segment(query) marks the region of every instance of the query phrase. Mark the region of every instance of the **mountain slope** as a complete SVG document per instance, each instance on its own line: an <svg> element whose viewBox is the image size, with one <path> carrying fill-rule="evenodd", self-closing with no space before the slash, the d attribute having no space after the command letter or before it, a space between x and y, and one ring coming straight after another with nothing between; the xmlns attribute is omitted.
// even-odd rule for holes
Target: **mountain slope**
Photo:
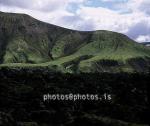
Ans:
<svg viewBox="0 0 150 126"><path fill-rule="evenodd" d="M39 66L53 68L60 71L65 72L119 72L123 71L124 72L147 72L150 65L150 50L149 48L135 42L126 36L115 32L107 31L87 31L89 32L82 31L78 31L67 29L39 21L27 15L21 14L16 14L6 13L0 12L0 60L1 66L28 67ZM16 64L9 64L14 63Z"/></svg>

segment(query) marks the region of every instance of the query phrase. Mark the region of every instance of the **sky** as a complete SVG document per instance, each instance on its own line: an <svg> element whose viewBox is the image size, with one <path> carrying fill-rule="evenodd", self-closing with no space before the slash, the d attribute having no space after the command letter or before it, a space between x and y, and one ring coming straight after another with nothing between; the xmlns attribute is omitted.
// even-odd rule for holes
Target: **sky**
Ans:
<svg viewBox="0 0 150 126"><path fill-rule="evenodd" d="M106 30L118 32L128 35L131 38L138 42L150 42L150 0L0 0L0 11L6 12L19 13L25 13L34 17L35 18L40 20L46 22L67 28L71 29L84 31L101 30Z"/></svg>

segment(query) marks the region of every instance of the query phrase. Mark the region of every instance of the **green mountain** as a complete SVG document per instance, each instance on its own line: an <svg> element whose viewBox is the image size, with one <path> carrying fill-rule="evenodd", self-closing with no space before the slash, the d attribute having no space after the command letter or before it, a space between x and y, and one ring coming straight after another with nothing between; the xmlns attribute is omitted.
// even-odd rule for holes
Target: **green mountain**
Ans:
<svg viewBox="0 0 150 126"><path fill-rule="evenodd" d="M36 67L52 69L57 71L74 73L83 72L148 72L150 64L150 48L143 45L137 43L126 36L122 34L114 32L108 31L78 31L72 30L49 24L39 21L27 15L23 14L18 14L6 13L0 12L0 61L1 67L18 68L26 67L31 68Z"/></svg>

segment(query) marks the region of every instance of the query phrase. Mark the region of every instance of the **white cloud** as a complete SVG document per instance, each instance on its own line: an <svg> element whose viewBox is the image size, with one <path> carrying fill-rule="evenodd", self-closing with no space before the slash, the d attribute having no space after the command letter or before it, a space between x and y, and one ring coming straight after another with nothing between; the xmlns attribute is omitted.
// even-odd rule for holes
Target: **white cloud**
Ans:
<svg viewBox="0 0 150 126"><path fill-rule="evenodd" d="M141 35L137 37L139 38L136 39L136 41L141 42L150 42L150 35L147 35L143 36L145 35Z"/></svg>
<svg viewBox="0 0 150 126"><path fill-rule="evenodd" d="M101 0L99 1L108 2L126 2L126 0Z"/></svg>
<svg viewBox="0 0 150 126"><path fill-rule="evenodd" d="M149 0L145 0L140 4L139 8L140 10L145 12L146 14L150 15L150 1Z"/></svg>
<svg viewBox="0 0 150 126"><path fill-rule="evenodd" d="M66 7L66 5L67 7L69 3L81 3L85 1L86 0L0 0L0 5L6 6L15 7L26 9L34 10L45 11L47 12L52 11L58 9L65 9Z"/></svg>
<svg viewBox="0 0 150 126"><path fill-rule="evenodd" d="M114 11L104 8L100 7L97 8L87 7L82 6L80 10L76 13L81 17L83 17L85 21L88 19L93 20L95 27L96 30L100 29L107 30L119 30L119 32L122 32L126 30L125 27L126 23L129 23L125 21L127 20L124 20L122 16L123 15L120 15ZM123 20L119 20L122 18ZM119 21L121 22L118 22Z"/></svg>
<svg viewBox="0 0 150 126"><path fill-rule="evenodd" d="M118 4L117 4L117 0L101 0L99 1L108 2L115 2L115 4L111 5L116 8L116 10L108 9L110 8L100 7L94 7L92 6L88 7L81 3L87 2L90 0L28 0L24 1L16 0L0 0L0 10L3 11L8 12L25 13L30 15L40 20L61 26L73 29L80 30L109 30L124 33L131 37L132 38L138 41L144 40L147 41L150 35L150 11L149 7L150 5L150 1L148 0L129 0L128 2L121 4L118 0ZM78 8L76 13L71 12L67 9L70 4L74 4L78 5L79 8ZM123 1L125 0L120 0Z"/></svg>
<svg viewBox="0 0 150 126"><path fill-rule="evenodd" d="M137 13L129 13L123 14L119 12L104 8L100 7L95 8L91 7L86 7L82 6L81 9L77 11L78 16L83 17L86 22L86 19L90 19L93 20L95 27L96 30L100 29L107 30L116 31L124 33L127 33L129 30L133 25L138 23L144 20L149 20L150 18L145 16L145 14L139 12Z"/></svg>
<svg viewBox="0 0 150 126"><path fill-rule="evenodd" d="M67 11L63 9L59 10L57 10L45 13L46 12L36 10L24 9L16 7L11 7L11 8L8 6L2 6L4 7L0 7L0 10L6 12L20 13L24 13L32 16L35 18L45 22L54 23L55 25L55 21L59 18L63 16L70 16L73 14L71 13L70 13Z"/></svg>
<svg viewBox="0 0 150 126"><path fill-rule="evenodd" d="M140 12L150 14L150 0L128 0L127 2L119 3L119 1L117 5L117 2L115 6L114 4L115 7L123 11L124 10L125 11L136 12Z"/></svg>

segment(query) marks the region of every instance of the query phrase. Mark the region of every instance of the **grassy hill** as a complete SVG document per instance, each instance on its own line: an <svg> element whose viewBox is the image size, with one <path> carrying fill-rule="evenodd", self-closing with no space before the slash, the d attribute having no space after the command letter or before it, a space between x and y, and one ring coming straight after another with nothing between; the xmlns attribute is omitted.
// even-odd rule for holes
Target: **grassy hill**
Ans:
<svg viewBox="0 0 150 126"><path fill-rule="evenodd" d="M6 13L0 12L0 59L1 67L21 68L24 67L30 68L35 67L45 67L51 69L57 70L63 72L77 73L82 72L147 72L149 68L150 64L150 48L146 47L143 45L137 43L126 36L122 34L114 32L108 31L78 31L67 29L39 21L27 15L23 14L16 14Z"/></svg>

